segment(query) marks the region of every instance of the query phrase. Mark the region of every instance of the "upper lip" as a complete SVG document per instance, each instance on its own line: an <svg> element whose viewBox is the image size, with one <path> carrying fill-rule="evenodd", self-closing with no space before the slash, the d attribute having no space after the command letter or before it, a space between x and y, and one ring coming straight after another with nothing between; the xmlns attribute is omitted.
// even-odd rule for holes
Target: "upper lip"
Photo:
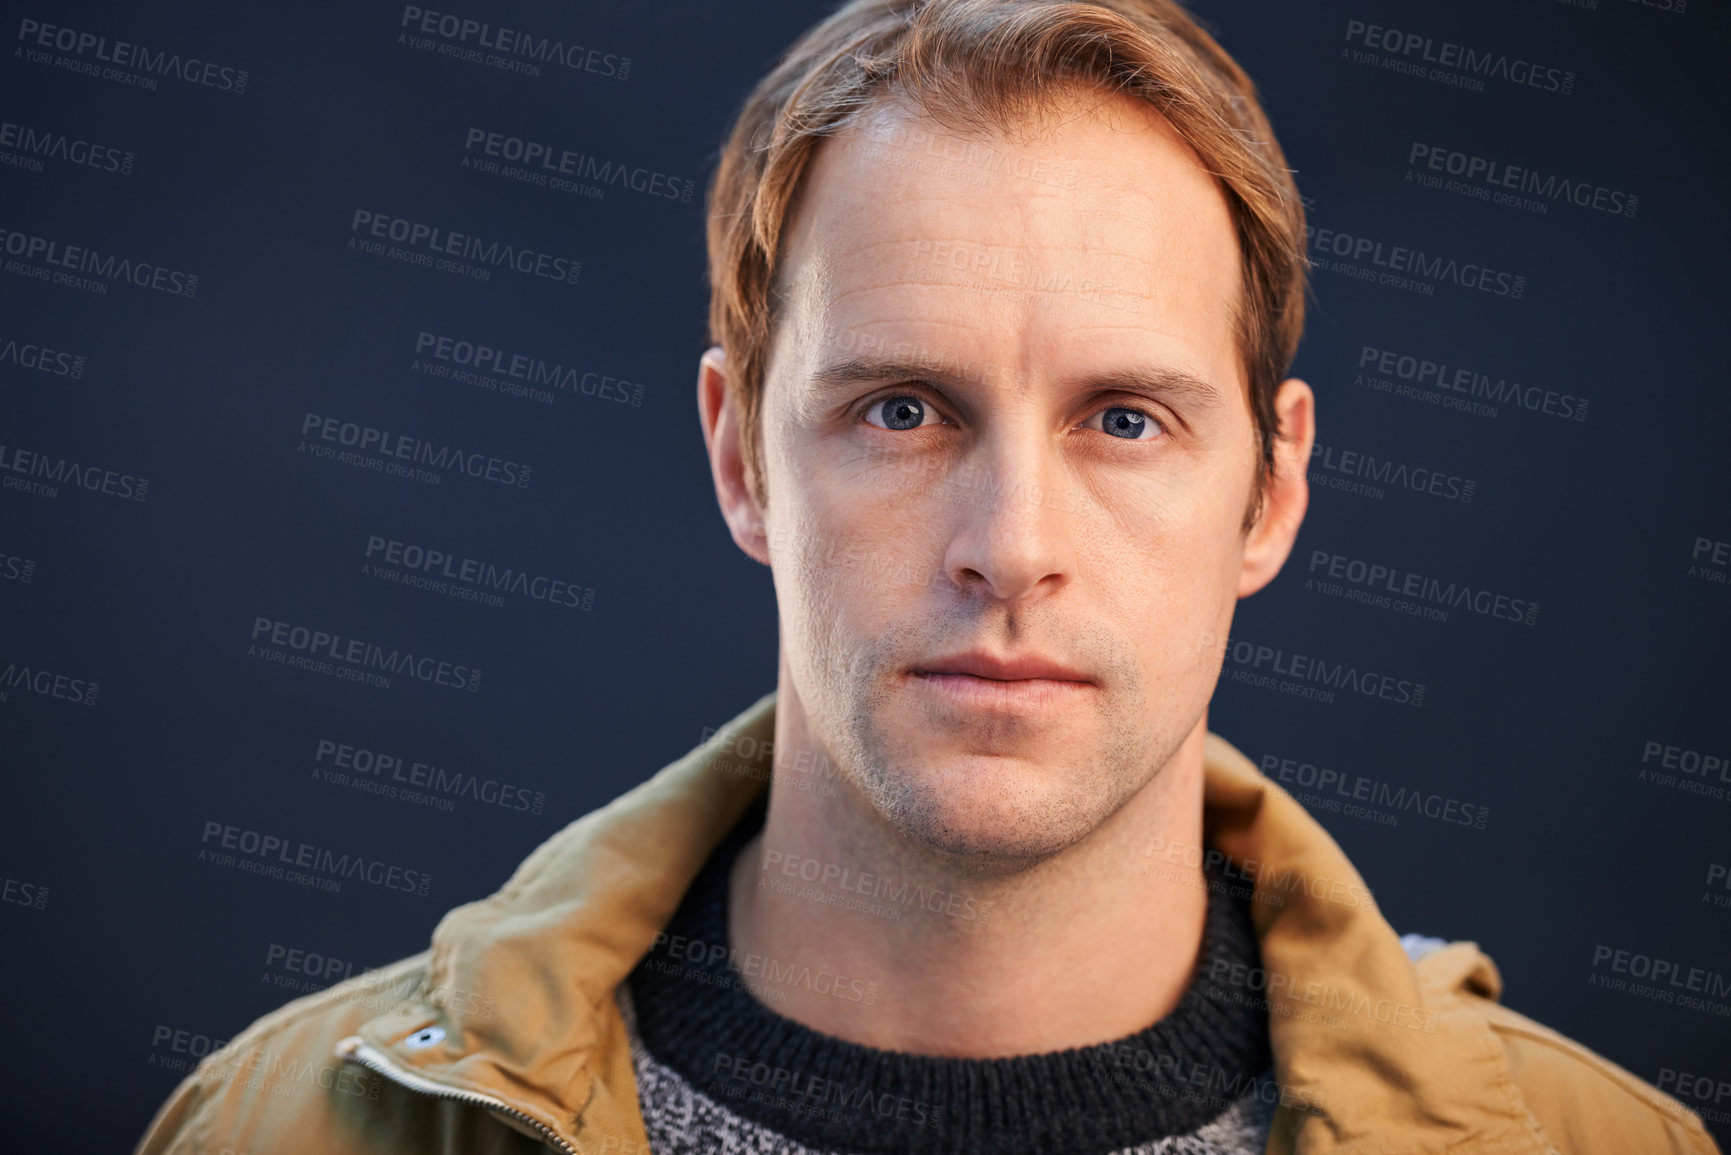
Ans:
<svg viewBox="0 0 1731 1155"><path fill-rule="evenodd" d="M1091 678L1054 660L1035 654L1000 657L980 651L970 651L928 660L913 667L914 673L943 674L965 674L997 680L1049 679L1092 683Z"/></svg>

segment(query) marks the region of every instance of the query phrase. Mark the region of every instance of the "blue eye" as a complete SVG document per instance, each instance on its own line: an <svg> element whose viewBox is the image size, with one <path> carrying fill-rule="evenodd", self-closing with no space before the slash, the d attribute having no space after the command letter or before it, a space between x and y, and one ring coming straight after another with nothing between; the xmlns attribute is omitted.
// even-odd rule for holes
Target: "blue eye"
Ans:
<svg viewBox="0 0 1731 1155"><path fill-rule="evenodd" d="M869 424L891 431L909 431L926 425L928 417L934 418L936 423L945 423L945 419L916 395L902 394L887 397L868 406L864 415ZM1166 431L1162 423L1141 410L1125 406L1111 406L1097 412L1101 424L1091 426L1119 439L1142 441L1154 440Z"/></svg>
<svg viewBox="0 0 1731 1155"><path fill-rule="evenodd" d="M919 398L909 395L899 395L887 398L871 406L867 412L868 417L874 414L882 418L883 424L879 427L899 431L917 428L923 424L926 414L926 406Z"/></svg>
<svg viewBox="0 0 1731 1155"><path fill-rule="evenodd" d="M1159 430L1158 422L1151 422L1147 414L1133 408L1113 406L1101 411L1103 431L1113 436L1129 440L1147 440L1153 438L1145 438L1141 435L1151 428Z"/></svg>

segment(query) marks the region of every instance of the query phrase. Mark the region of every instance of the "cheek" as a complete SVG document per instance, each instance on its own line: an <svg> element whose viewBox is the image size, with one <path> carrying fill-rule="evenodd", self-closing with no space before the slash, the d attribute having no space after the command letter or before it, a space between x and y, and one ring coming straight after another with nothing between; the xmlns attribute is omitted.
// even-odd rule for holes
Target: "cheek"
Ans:
<svg viewBox="0 0 1731 1155"><path fill-rule="evenodd" d="M1216 630L1236 600L1239 562L1238 510L1227 500L1162 501L1158 516L1115 516L1078 529L1083 581L1101 591L1101 601L1116 608L1129 631L1143 638L1147 653L1156 654L1158 664L1182 663L1177 656L1188 644Z"/></svg>
<svg viewBox="0 0 1731 1155"><path fill-rule="evenodd" d="M790 504L806 534L853 546L863 565L910 552L916 540L928 542L957 496L943 481L943 468L931 457L894 449L858 435L809 446L789 446L783 459Z"/></svg>
<svg viewBox="0 0 1731 1155"><path fill-rule="evenodd" d="M786 486L790 499L779 512L792 529L782 540L783 549L772 555L779 593L793 593L807 618L806 629L816 635L860 634L909 604L917 589L913 578L936 564L924 553L931 520L910 505L898 488L876 483L868 485L814 472L801 479L796 495ZM792 590L782 588L782 575L789 577Z"/></svg>

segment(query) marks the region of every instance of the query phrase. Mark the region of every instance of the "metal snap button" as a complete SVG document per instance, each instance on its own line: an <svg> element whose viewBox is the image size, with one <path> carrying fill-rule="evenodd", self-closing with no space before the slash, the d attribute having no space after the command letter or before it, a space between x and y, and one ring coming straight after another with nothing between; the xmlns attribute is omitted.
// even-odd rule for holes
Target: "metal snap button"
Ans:
<svg viewBox="0 0 1731 1155"><path fill-rule="evenodd" d="M433 1046L445 1038L446 1034L444 1028L437 1026L428 1026L406 1037L403 1041L403 1046L410 1050L421 1050Z"/></svg>

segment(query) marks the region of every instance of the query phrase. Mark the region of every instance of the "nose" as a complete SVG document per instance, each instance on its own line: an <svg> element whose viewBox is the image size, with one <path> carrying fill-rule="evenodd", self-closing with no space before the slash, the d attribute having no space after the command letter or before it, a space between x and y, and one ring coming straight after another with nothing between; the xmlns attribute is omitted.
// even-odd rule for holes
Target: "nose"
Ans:
<svg viewBox="0 0 1731 1155"><path fill-rule="evenodd" d="M947 474L937 479L938 496L950 509L954 532L945 554L944 568L951 581L964 590L978 591L1005 602L1016 602L1042 592L1049 596L1074 578L1073 512L1082 502L1067 480L1048 437L1035 431L985 438Z"/></svg>

